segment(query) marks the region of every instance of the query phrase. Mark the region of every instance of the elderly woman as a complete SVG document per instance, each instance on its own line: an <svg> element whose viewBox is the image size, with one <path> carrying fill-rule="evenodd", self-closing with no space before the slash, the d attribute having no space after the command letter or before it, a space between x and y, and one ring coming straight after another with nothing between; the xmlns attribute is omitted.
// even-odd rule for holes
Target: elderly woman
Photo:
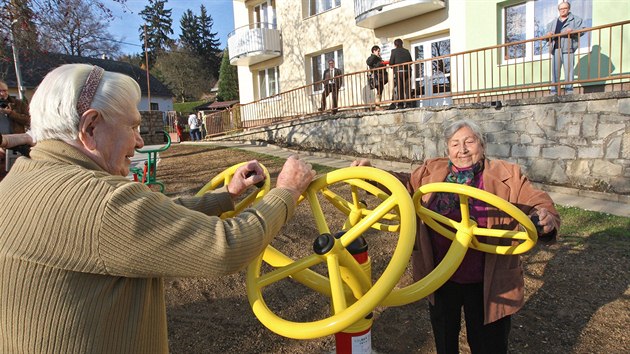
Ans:
<svg viewBox="0 0 630 354"><path fill-rule="evenodd" d="M167 327L163 277L215 277L237 272L263 251L294 212L298 199L315 174L310 165L294 156L288 158L277 178L276 185L259 203L227 221L216 216L234 209L234 199L250 186L264 179L262 168L256 161L250 161L235 171L234 177L226 187L201 196L169 198L127 178L131 157L144 143L139 132L141 116L137 108L141 95L139 85L128 76L86 64L68 64L55 69L45 76L31 102L32 130L38 142L29 158L20 158L0 186L0 275L0 353L168 353Z"/></svg>
<svg viewBox="0 0 630 354"><path fill-rule="evenodd" d="M511 316L524 305L524 280L520 257L490 254L470 249L459 267L450 279L430 297L429 309L437 353L459 353L459 337L462 306L464 310L468 342L472 353L507 353ZM555 239L560 223L560 219L551 199L546 193L535 188L522 173L519 166L505 161L485 158L486 143L481 130L475 122L468 120L459 120L449 125L444 132L448 158L437 158L427 160L410 174L396 174L412 193L425 184L437 182L449 182L469 185L492 193L515 205L537 222L537 227L543 229L539 240ZM419 280L431 272L444 257L452 242L421 223L418 231L412 259L414 280ZM458 195L449 193L434 193L421 201L424 206L454 220L461 220ZM473 199L469 211L480 227L490 228L508 223L513 228L518 223L489 213L486 204ZM368 160L356 160L351 165L370 165Z"/></svg>

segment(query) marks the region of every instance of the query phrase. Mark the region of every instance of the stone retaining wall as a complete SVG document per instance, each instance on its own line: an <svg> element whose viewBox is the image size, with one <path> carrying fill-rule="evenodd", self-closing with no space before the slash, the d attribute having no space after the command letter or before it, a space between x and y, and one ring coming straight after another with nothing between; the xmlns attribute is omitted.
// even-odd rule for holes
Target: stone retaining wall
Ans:
<svg viewBox="0 0 630 354"><path fill-rule="evenodd" d="M457 118L467 118L478 122L486 133L488 157L507 160L521 164L531 180L545 184L625 195L630 195L630 92L599 93L504 101L501 108L487 104L475 104L376 112L342 113L298 120L213 139L218 140L246 140L270 143L301 150L327 151L348 155L360 155L383 159L412 162L445 155L445 142L441 135L444 125Z"/></svg>

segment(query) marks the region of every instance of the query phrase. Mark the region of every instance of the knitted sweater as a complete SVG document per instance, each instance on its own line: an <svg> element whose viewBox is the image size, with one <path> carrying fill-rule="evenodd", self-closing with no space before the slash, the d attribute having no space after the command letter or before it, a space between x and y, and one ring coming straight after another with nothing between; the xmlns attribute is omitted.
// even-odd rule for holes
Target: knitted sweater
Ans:
<svg viewBox="0 0 630 354"><path fill-rule="evenodd" d="M75 148L60 141L42 141L31 151L31 158L19 158L0 186L0 292L0 353L167 353L168 349L163 277L215 277L239 271L262 251L296 209L289 190L274 189L255 206L226 221L214 216L233 208L233 202L225 189L199 197L184 197L173 200L151 191L143 184L108 174Z"/></svg>

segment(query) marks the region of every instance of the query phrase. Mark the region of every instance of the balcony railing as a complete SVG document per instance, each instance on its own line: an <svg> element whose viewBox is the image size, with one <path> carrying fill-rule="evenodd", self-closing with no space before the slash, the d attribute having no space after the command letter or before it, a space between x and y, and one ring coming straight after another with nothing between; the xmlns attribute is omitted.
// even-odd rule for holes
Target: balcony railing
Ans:
<svg viewBox="0 0 630 354"><path fill-rule="evenodd" d="M399 99L394 90L395 84L394 71L403 66L389 66L384 69L388 72L389 81L384 87L381 108L400 102L412 107L443 105L454 103L488 102L520 98L547 96L552 85L562 95L562 87L566 82L574 83L574 93L630 90L630 47L627 43L630 36L630 20L611 24L572 32L572 36L581 35L586 44L575 51L574 77L565 78L565 69L557 85L552 82L552 58L545 49L551 39L561 37L554 35L426 59L410 63L411 73L409 85L399 85L408 89L403 99ZM257 101L233 107L234 113L223 112L222 117L212 120L212 133L217 134L320 114L321 82L317 82ZM343 75L343 85L339 92L339 111L363 111L375 108L375 91L368 86L368 75L374 71L362 71ZM331 110L332 97L327 98L327 112ZM518 53L537 53L528 57ZM212 118L209 114L205 119L208 124Z"/></svg>
<svg viewBox="0 0 630 354"><path fill-rule="evenodd" d="M231 65L250 65L270 59L281 55L281 32L276 28L275 24L267 23L254 23L236 29L228 35L228 45Z"/></svg>
<svg viewBox="0 0 630 354"><path fill-rule="evenodd" d="M440 9L445 8L445 2L437 0L354 0L355 14L355 21L357 26L373 29L414 17Z"/></svg>

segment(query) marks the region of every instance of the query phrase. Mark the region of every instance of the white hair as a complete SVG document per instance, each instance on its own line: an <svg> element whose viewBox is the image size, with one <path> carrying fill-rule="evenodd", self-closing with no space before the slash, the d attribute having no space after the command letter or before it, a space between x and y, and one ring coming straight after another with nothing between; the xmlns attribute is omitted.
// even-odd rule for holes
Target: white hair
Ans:
<svg viewBox="0 0 630 354"><path fill-rule="evenodd" d="M460 119L462 120L457 120L448 124L444 130L443 135L444 141L447 147L448 152L448 143L458 130L464 127L470 128L473 133L477 138L481 144L482 147L485 151L486 145L486 139L484 135L483 131L477 123L471 120L467 119Z"/></svg>
<svg viewBox="0 0 630 354"><path fill-rule="evenodd" d="M38 87L29 106L31 117L31 131L37 141L52 139L71 141L77 139L80 117L77 111L77 104L78 98L89 74L92 69L92 65L84 64L65 64L49 72ZM136 109L141 97L141 93L138 83L129 76L118 73L105 71L89 107L99 112L107 120L131 114L130 109Z"/></svg>

